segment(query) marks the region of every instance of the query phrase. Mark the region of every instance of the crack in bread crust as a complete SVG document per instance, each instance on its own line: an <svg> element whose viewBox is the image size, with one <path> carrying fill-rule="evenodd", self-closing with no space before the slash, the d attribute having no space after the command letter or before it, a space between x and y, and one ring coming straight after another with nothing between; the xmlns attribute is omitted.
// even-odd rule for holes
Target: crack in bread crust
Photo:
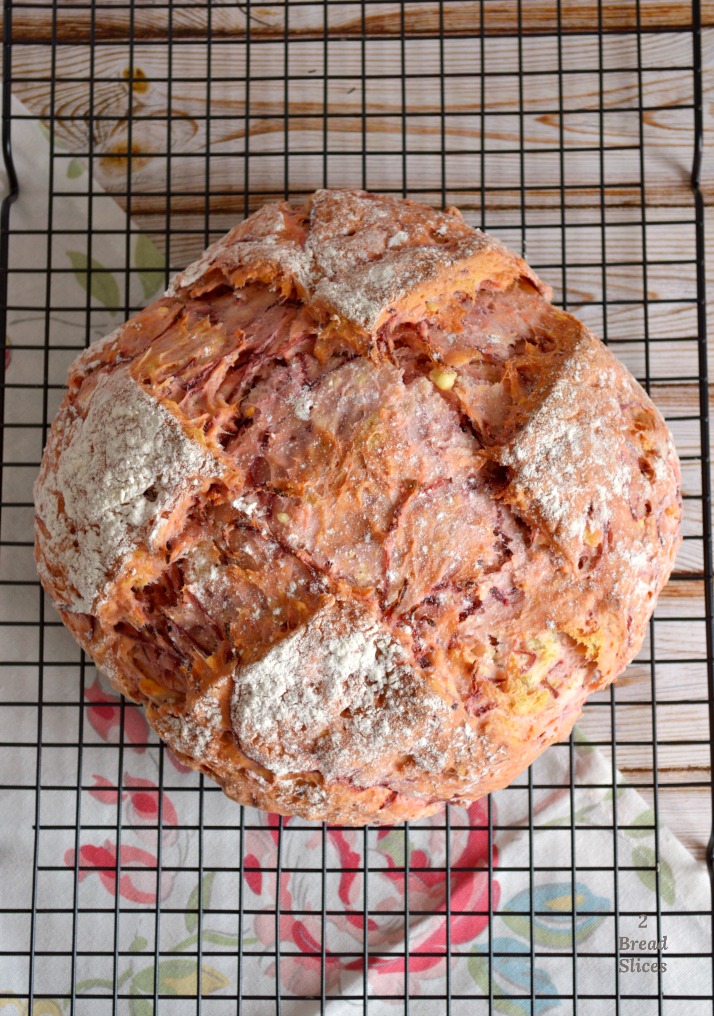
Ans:
<svg viewBox="0 0 714 1016"><path fill-rule="evenodd" d="M549 304L549 292L522 260L451 213L364 193L318 192L306 206L269 205L235 228L175 280L168 294L77 359L47 448L37 489L37 556L41 577L68 627L121 691L145 705L150 722L183 761L216 778L230 797L276 811L349 823L391 822L431 813L447 800L470 801L508 783L550 743L568 734L589 692L609 684L634 656L677 549L681 508L677 459L664 421L640 387L580 322ZM151 482L118 564L93 569L80 596L69 577L90 546L70 532L82 515L56 496L58 475L72 463L65 434L85 421L110 435L111 406L101 393L118 380L133 393L133 427L145 435L147 406L174 443L173 480ZM127 447L122 454L138 478L159 454ZM180 470L200 481L192 492ZM49 498L57 521L47 526Z"/></svg>

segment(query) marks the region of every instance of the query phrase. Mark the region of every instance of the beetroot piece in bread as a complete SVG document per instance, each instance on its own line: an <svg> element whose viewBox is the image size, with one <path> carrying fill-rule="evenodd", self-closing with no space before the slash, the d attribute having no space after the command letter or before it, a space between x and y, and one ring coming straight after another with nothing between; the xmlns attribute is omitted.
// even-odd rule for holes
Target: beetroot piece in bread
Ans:
<svg viewBox="0 0 714 1016"><path fill-rule="evenodd" d="M122 693L145 705L150 723L182 760L216 779L233 799L273 811L350 824L389 823L432 813L448 801L467 802L508 784L548 745L568 735L589 693L608 685L635 655L680 543L679 467L669 432L649 397L605 347L574 317L550 305L548 289L518 256L464 222L459 213L366 193L318 191L305 205L269 204L230 232L174 280L167 294L75 360L36 483L36 555L42 582L75 637Z"/></svg>

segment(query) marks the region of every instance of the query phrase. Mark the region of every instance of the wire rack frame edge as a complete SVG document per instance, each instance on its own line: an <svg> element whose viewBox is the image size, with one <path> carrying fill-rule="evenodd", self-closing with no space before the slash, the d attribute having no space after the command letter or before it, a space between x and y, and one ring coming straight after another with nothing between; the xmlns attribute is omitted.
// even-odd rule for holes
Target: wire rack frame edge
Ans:
<svg viewBox="0 0 714 1016"><path fill-rule="evenodd" d="M703 148L702 50L701 45L702 23L700 0L693 0L691 7L692 74L693 82L694 158L691 176L691 184L693 196L696 256L696 294L699 426L700 446L702 524L703 548L702 572L706 637L706 675L707 679L710 737L714 734L714 613L711 502L710 449L706 320L706 294L704 228L704 199L700 185ZM12 233L11 208L23 183L17 179L13 160L12 137L13 118L11 105L13 77L10 69L3 78L3 117L2 132L3 154L9 188L0 210L0 333L5 341L8 310L9 246ZM448 193L455 189L447 186L447 160L450 154L446 148L445 117L449 112L445 98L447 76L444 72L444 30L445 7L444 3L430 4L435 20L435 37L441 50L441 72L438 76L441 108L440 147L433 153L441 165L441 186L424 189L441 197L444 204ZM322 865L319 875L322 905L320 914L320 991L313 996L321 1011L326 1011L331 998L326 975L328 955L325 933L329 908L327 904L327 883L332 873L327 864L327 832L324 826L321 831L322 843ZM402 106L401 110L402 140L406 143L408 118L406 92L409 76L406 72L405 46L410 37L407 28L407 4L392 4L401 23L401 33L392 39L401 55L401 72ZM260 79L251 77L250 69L252 10L255 4L245 4L246 19L244 95L247 147L250 139L250 104ZM203 1007L212 1011L202 990L201 943L203 915L202 895L204 883L204 872L199 849L197 865L198 880L196 901L198 949L198 982L195 994L195 1008L200 1012ZM34 1002L47 996L40 990L34 990L40 953L35 948L35 916L38 909L38 901L33 887L32 922L29 946L29 991L27 997L28 1010L32 1013ZM14 53L13 20L15 12L31 5L4 0L4 29L3 52L4 67L12 69ZM297 191L289 186L289 160L295 153L290 151L287 127L289 103L288 86L290 75L285 75L285 106L283 113L285 124L285 145L275 153L277 160L284 159L285 196ZM146 996L159 1011L161 996L159 990L159 928L162 912L169 915L169 908L155 907L156 943L156 960L153 985L148 986ZM285 955L277 945L274 953L276 992L271 1011L288 1013L292 1011L289 996L283 996L280 986L280 964ZM520 150L515 153L520 161L520 183L513 188L524 200L526 192L523 163L523 83L525 73L521 62L518 81L521 123ZM37 878L40 843L41 749L37 757L37 769L34 870ZM275 829L276 851L274 868L276 901L280 900L280 883L282 866L281 853L285 832L282 818ZM168 0L167 4L159 5L168 17L168 87L169 109L172 91L171 52L173 15L181 6ZM411 995L409 988L409 963L411 955L407 930L404 960L406 966L405 989L402 999L391 998L392 1005L398 1002L404 1012L408 1012L411 1004L417 1002L417 996ZM251 831L250 822L246 823L245 814L241 808L239 864L235 871L241 881L250 870L244 858L245 838ZM116 6L126 11L129 36L129 75L133 81L134 41L132 34L136 13L140 6L130 3ZM312 112L313 120L323 120L323 137L327 139L327 120L335 114L328 112L328 87L332 80L325 69L323 76L323 114ZM128 996L122 994L116 976L118 953L118 942L115 946L113 986L110 998L113 1011L120 1011ZM261 194L250 186L250 160L246 149L243 203L245 215L252 210L250 200ZM410 161L411 155L404 142L400 153L396 153L401 160L404 192L419 193L419 187L406 187L407 174L412 177ZM71 948L72 974L70 985L69 1002L73 1011L78 1000L76 974L77 943L75 938ZM252 1013L251 1004L271 1001L267 999L254 999L240 987L236 1000L240 1011ZM54 69L58 41L59 23L58 4L53 4L52 34L48 41L52 47ZM446 962L445 991L443 996L446 1012L457 1011L456 1001L452 999L449 962ZM453 944L450 939L452 920L450 891L446 892L446 956L451 957ZM712 912L714 916L714 830L707 846L706 858L712 884ZM324 16L324 45L326 54L329 34L329 17L332 7L341 6L330 0L325 4L299 5L323 8ZM444 877L449 887L453 872L448 853L451 820L448 811L445 817L447 853L444 868ZM532 932L538 912L531 897L530 907L525 916L531 927L530 958L532 967L536 952ZM3 381L0 391L0 416L3 422L3 443L6 435L5 418L5 359L4 355L0 363ZM573 949L573 985L571 994L564 993L557 997L571 1000L575 1013L578 1003L576 957ZM359 999L364 1011L373 1012L380 999L370 995L365 980L363 994ZM167 166L167 191L171 192L172 135L168 129L165 155ZM362 93L361 123L364 138L366 134L367 113L366 100L367 76L363 74L361 83ZM205 821L204 809L207 791L202 782L197 827L200 831L211 826ZM490 977L486 1000L488 1012L498 1011L498 994ZM318 170L326 183L328 175L328 150L325 145L322 151L313 152L322 168ZM203 228L197 230L207 242L211 235L210 223L211 203L207 195ZM92 29L90 45L94 45L94 34L97 4L93 2L74 7L89 10ZM409 850L405 864L405 928L409 909ZM523 996L536 1012L539 997L531 972L530 993ZM603 109L601 96L600 110L600 144L593 146L602 161L607 153L602 136ZM206 105L210 105L211 75L211 46L207 50L207 69L205 77L207 92ZM641 24L640 1L635 0L636 32L640 38L644 31L657 31ZM617 1012L624 1011L624 1000L629 996L621 992L619 982L612 998ZM277 902L274 917L277 944L280 937L281 905ZM653 996L658 1012L663 1013L666 1000L660 984L658 996ZM362 914L369 915L368 884L365 878ZM212 19L218 16L209 5L206 9L206 31L210 33ZM241 939L237 955L239 974L246 962ZM598 3L600 41L607 30L603 20L602 5ZM88 151L79 153L91 161L99 154L94 152L91 131ZM166 214L165 239L168 251L171 246L170 216ZM74 919L75 929L78 913L77 890L78 872L75 868ZM288 39L288 5L285 5L285 35L282 41L287 55ZM361 155L363 181L367 178L367 150L363 147ZM128 221L132 210L132 193L129 185L125 200ZM122 737L125 732L127 709L122 701L120 722ZM484 33L473 32L474 45L480 45L482 62ZM363 30L361 45L365 47L364 22L366 3L350 5L361 9ZM209 137L205 153L199 156L205 159L208 180L211 142ZM560 92L559 112L563 113L563 75L562 71L558 76ZM369 960L367 939L365 935L363 961L365 979ZM120 910L117 904L108 914L118 928ZM493 835L490 801L486 825L490 841ZM45 378L45 414L42 422L43 430L47 428L47 378ZM514 6L517 11L517 27L521 28L522 8L519 0ZM521 236L525 238L525 206L521 205ZM128 125L129 148L128 162L132 157L132 122ZM163 786L163 751L160 755L159 785ZM118 843L122 834L121 819L118 813L116 831ZM161 872L161 836L158 836L158 867ZM564 229L565 205L560 207L560 225ZM491 915L493 902L489 892L486 916ZM39 707L38 740L42 740L41 711ZM4 505L2 481L0 478L0 513ZM489 962L494 958L493 945L489 935ZM158 826L162 824L161 799L159 794ZM599 70L601 81L604 73L601 48ZM491 850L488 850L488 873L492 874ZM366 858L368 832L362 834ZM642 157L644 143L641 136L637 147ZM40 629L49 624L41 612ZM480 155L482 169L487 155L482 148ZM616 858L613 867L617 893L617 863ZM89 999L106 999L105 995L88 995ZM132 1010L132 1016L143 1016L143 1010ZM520 36L517 32L519 57L522 58ZM657 776L655 770L654 783L655 802L657 793ZM484 15L484 0L480 4L482 26ZM639 116L641 130L643 109L640 101ZM564 154L561 139L560 155L562 168ZM127 282L125 303L128 309L129 299ZM531 855L530 873L532 887L533 863ZM81 662L82 684L84 680L84 661ZM603 295L603 305L608 306L606 291ZM482 83L484 78L483 61L480 66ZM559 0L556 5L560 20L561 6ZM40 651L39 669L43 667L42 652ZM714 749L710 744L712 764L714 762ZM58 271L47 264L51 275ZM572 753L572 743L564 748ZM406 847L408 832L405 828L404 834ZM502 993L501 998L505 1001L510 997ZM241 896L240 921L243 916ZM604 217L604 202L600 209ZM575 836L574 824L570 835ZM656 700L651 705L655 712ZM714 785L709 785L714 796ZM561 203L563 186L561 176ZM644 190L644 177L640 187ZM167 273L170 260L167 256ZM168 121L174 115L170 111Z"/></svg>

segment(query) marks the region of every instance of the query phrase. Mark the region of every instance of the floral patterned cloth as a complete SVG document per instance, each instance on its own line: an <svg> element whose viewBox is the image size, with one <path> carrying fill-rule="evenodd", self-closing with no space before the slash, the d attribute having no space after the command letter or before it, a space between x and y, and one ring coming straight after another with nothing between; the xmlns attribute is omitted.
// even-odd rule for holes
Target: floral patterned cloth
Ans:
<svg viewBox="0 0 714 1016"><path fill-rule="evenodd" d="M34 1016L73 1011L90 1014L116 1012L150 1016L155 990L162 998L160 1012L196 1013L198 995L210 1014L235 1013L239 982L248 1016L274 1013L277 985L289 1016L317 1015L324 994L329 1015L400 1013L408 984L411 1016L444 1012L448 992L452 1014L571 1012L576 988L579 1016L611 1013L615 1004L597 996L634 996L629 1013L659 1013L658 991L664 992L666 1015L710 1013L711 979L707 875L666 827L655 836L654 813L636 791L623 783L603 754L580 739L551 749L510 788L471 806L402 828L332 829L240 808L161 748L138 707L120 701L104 678L82 659L47 601L41 609L32 559L30 487L40 450L39 428L22 426L51 417L61 392L29 388L8 388L6 454L5 500L19 505L3 511L4 539L12 541L2 577L28 584L0 586L1 619L15 623L0 629L2 667L0 878L0 1014L29 1014L29 951L34 918ZM126 244L124 214L91 180L82 163L56 153L50 182L47 132L29 118L14 124L13 148L23 192L12 213L11 264L21 271L11 277L9 303L24 308L10 314L8 381L33 386L46 370L59 387L76 348L114 328L125 306L150 299L163 285L163 256L150 239L136 232ZM46 276L30 269L45 266L49 254L54 270L48 330L49 354L44 353ZM41 738L41 795L36 794L38 731ZM50 186L67 196L49 203ZM42 234L50 220L54 229L51 243Z"/></svg>

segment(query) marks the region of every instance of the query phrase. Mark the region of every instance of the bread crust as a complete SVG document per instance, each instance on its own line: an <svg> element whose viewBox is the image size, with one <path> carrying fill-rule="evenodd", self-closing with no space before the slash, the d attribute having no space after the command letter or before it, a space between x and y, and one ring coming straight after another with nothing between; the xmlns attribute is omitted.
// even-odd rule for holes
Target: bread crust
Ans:
<svg viewBox="0 0 714 1016"><path fill-rule="evenodd" d="M53 424L35 489L37 562L41 580L73 635L122 693L145 706L150 723L182 761L216 779L232 799L273 811L353 825L396 822L433 813L447 801L466 803L508 784L550 744L568 735L589 694L608 685L635 656L680 544L680 470L670 433L649 397L602 343L572 316L552 306L550 291L519 256L464 222L459 213L363 192L319 191L303 205L269 204L240 224L174 279L166 295L78 357L69 372L67 393Z"/></svg>

